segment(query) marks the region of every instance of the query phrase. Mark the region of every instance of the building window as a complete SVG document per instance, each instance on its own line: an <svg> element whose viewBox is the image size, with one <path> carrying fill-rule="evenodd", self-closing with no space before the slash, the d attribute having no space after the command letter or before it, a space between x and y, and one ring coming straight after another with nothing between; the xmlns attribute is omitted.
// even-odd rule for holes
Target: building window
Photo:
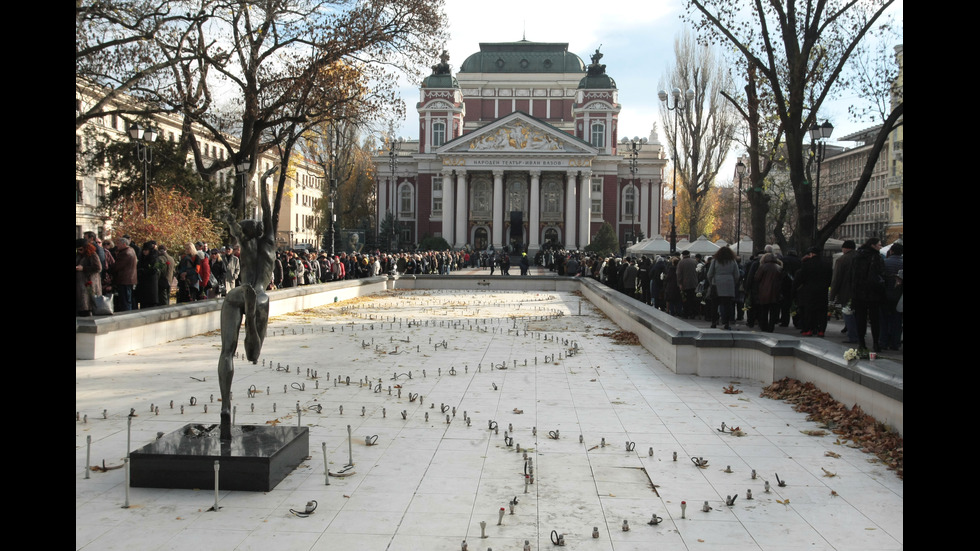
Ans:
<svg viewBox="0 0 980 551"><path fill-rule="evenodd" d="M443 187L443 179L440 175L433 178L432 187L432 215L442 215Z"/></svg>
<svg viewBox="0 0 980 551"><path fill-rule="evenodd" d="M591 185L591 194L590 192L591 202L590 211L593 218L601 218L602 214L602 178L592 178L590 183Z"/></svg>
<svg viewBox="0 0 980 551"><path fill-rule="evenodd" d="M97 184L97 205L100 206L104 204L106 200L107 190L107 184Z"/></svg>
<svg viewBox="0 0 980 551"><path fill-rule="evenodd" d="M76 134L76 154L80 154L82 151L82 136Z"/></svg>
<svg viewBox="0 0 980 551"><path fill-rule="evenodd" d="M563 199L562 185L555 181L546 181L542 187L542 202L541 206L542 212L542 220L561 220L563 209L562 203Z"/></svg>
<svg viewBox="0 0 980 551"><path fill-rule="evenodd" d="M633 216L635 209L635 188L631 183L624 188L623 195L623 211L622 213L624 217L629 217Z"/></svg>
<svg viewBox="0 0 980 551"><path fill-rule="evenodd" d="M470 200L471 216L483 219L491 217L492 196L490 183L484 180L478 180L471 186Z"/></svg>
<svg viewBox="0 0 980 551"><path fill-rule="evenodd" d="M83 193L84 189L83 182L81 179L76 179L76 204L83 204Z"/></svg>
<svg viewBox="0 0 980 551"><path fill-rule="evenodd" d="M604 148L605 144L605 140L604 125L601 123L593 123L591 126L591 146L598 148Z"/></svg>
<svg viewBox="0 0 980 551"><path fill-rule="evenodd" d="M399 189L399 212L401 215L411 217L414 211L413 204L413 190L411 185L407 183L402 183Z"/></svg>
<svg viewBox="0 0 980 551"><path fill-rule="evenodd" d="M446 126L444 122L434 122L432 125L432 147L440 147L445 143L446 139Z"/></svg>

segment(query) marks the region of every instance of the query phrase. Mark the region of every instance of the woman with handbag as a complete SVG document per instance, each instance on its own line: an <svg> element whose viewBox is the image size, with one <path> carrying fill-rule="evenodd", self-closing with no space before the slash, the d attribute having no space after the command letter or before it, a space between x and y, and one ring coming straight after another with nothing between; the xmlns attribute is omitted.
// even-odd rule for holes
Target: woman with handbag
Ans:
<svg viewBox="0 0 980 551"><path fill-rule="evenodd" d="M91 316L94 306L95 296L101 296L101 262L96 252L95 246L89 243L84 239L76 239L76 316Z"/></svg>
<svg viewBox="0 0 980 551"><path fill-rule="evenodd" d="M724 329L730 330L734 315L734 304L740 273L734 252L726 246L718 250L709 266L707 277L714 294L711 316L712 320L711 328L716 328L719 314L719 310Z"/></svg>

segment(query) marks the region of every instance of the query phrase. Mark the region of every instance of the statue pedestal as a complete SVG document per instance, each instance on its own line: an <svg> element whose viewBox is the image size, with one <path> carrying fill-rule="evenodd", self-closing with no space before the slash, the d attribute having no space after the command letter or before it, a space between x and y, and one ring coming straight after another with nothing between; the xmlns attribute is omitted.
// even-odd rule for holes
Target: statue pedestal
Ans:
<svg viewBox="0 0 980 551"><path fill-rule="evenodd" d="M214 489L214 461L219 461L219 488L223 490L270 491L309 456L309 429L305 427L291 427L260 425L241 425L232 427L232 439L223 441L219 437L219 425L202 425L190 424L130 453L131 487L197 489Z"/></svg>

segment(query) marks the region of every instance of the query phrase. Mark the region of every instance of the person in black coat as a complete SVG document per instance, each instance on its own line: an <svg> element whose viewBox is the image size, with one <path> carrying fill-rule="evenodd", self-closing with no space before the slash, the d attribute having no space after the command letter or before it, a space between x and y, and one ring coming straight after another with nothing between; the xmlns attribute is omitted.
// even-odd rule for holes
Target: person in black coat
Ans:
<svg viewBox="0 0 980 551"><path fill-rule="evenodd" d="M794 290L797 302L802 312L800 323L803 336L816 336L823 337L827 326L828 292L832 277L832 269L830 265L820 254L820 250L813 246L803 258L794 282Z"/></svg>
<svg viewBox="0 0 980 551"><path fill-rule="evenodd" d="M880 304L885 300L885 273L884 260L879 252L882 246L878 238L869 238L857 251L851 267L852 294L852 302L857 328L859 347L863 349L867 349L866 337L867 327L870 321L873 343L873 348L876 353L881 351L879 340L880 332L879 316Z"/></svg>

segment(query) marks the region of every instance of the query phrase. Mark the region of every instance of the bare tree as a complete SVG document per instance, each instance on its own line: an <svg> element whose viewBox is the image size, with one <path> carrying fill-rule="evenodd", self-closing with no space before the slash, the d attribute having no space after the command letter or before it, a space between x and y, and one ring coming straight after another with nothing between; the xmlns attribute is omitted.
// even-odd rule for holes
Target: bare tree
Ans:
<svg viewBox="0 0 980 551"><path fill-rule="evenodd" d="M895 0L754 0L749 6L724 0L689 0L689 18L708 41L726 43L736 49L750 67L756 68L773 98L775 112L781 122L787 161L798 214L794 240L799 249L822 244L856 207L873 171L874 164L889 134L903 113L903 103L898 103L885 121L880 135L849 201L813 236L816 225L813 189L806 175L806 165L810 152L804 141L824 102L839 85L841 76L854 52Z"/></svg>
<svg viewBox="0 0 980 551"><path fill-rule="evenodd" d="M739 59L735 66L744 69L745 81L744 94L735 94L724 91L720 92L732 105L741 118L741 126L744 132L738 134L737 141L743 145L747 154L746 176L748 177L747 188L742 189L749 203L750 217L750 235L757 249L769 242L770 234L767 230L773 226L768 223L771 200L771 195L767 184L772 181L768 177L778 161L782 136L782 127L778 118L773 115L775 109L771 104L772 96L764 82L760 83L758 71L750 64L745 63L743 59Z"/></svg>
<svg viewBox="0 0 980 551"><path fill-rule="evenodd" d="M171 65L175 84L169 101L185 115L187 124L202 127L231 154L227 159L203 162L192 132L187 134L200 171L210 173L248 161L256 171L254 160L263 152L274 148L283 163L274 199L274 213L281 203L293 149L312 126L328 120L347 120L358 115L390 113L396 96L394 69L414 74L420 61L435 55L443 33L442 0L376 0L370 3L353 0L212 0L210 16L192 31L162 36L160 49L177 62ZM232 209L239 209L248 200L237 186L232 198ZM231 102L218 102L220 97L231 98Z"/></svg>
<svg viewBox="0 0 980 551"><path fill-rule="evenodd" d="M76 88L80 96L93 99L76 109L76 130L89 120L108 115L143 115L171 110L162 100L161 91L169 86L168 70L179 58L164 56L156 39L162 35L183 28L208 17L203 8L208 0L195 1L151 0L76 0Z"/></svg>
<svg viewBox="0 0 980 551"><path fill-rule="evenodd" d="M679 111L668 110L666 104L661 104L661 117L665 121L678 117L676 135L674 124L665 122L664 128L669 148L677 148L676 155L688 205L687 229L693 240L704 233L707 218L705 210L709 191L730 148L738 119L732 106L720 95L721 91L732 88L730 75L721 65L710 47L698 44L694 36L686 31L675 39L675 65L669 68L661 83L661 89L677 88L694 90L694 97Z"/></svg>

